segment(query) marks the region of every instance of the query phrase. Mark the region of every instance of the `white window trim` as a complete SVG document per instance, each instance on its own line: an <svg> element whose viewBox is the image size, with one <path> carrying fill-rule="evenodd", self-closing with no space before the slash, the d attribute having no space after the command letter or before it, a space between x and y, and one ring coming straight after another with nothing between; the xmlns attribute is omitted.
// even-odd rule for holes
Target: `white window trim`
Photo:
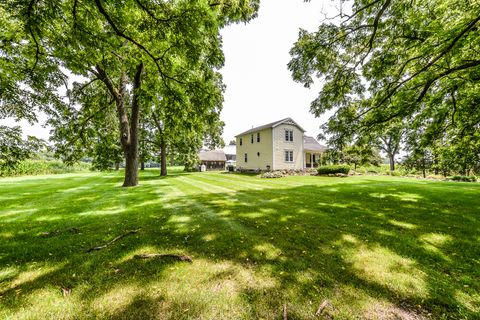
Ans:
<svg viewBox="0 0 480 320"><path fill-rule="evenodd" d="M294 131L293 129L289 129L285 128L284 131L284 138L283 136L284 142L291 143L295 142L293 140L294 133L292 132ZM287 132L291 132L292 133L291 137L292 135L292 140L288 139L288 140L285 139L286 137L285 133ZM288 134L289 136L290 139L290 133Z"/></svg>
<svg viewBox="0 0 480 320"><path fill-rule="evenodd" d="M294 163L294 150L288 149L284 149L283 158L284 158L284 162L287 163ZM285 160L286 151L287 152L291 152L291 156L292 160L287 160L289 161ZM290 156L289 157L290 159Z"/></svg>

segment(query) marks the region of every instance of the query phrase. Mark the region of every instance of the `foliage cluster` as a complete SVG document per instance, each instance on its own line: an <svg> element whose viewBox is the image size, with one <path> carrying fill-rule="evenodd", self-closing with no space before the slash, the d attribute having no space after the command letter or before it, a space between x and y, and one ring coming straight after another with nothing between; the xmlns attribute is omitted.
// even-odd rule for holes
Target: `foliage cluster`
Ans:
<svg viewBox="0 0 480 320"><path fill-rule="evenodd" d="M22 161L32 157L37 152L43 149L45 149L46 145L44 141L33 136L29 136L24 140L22 137L22 132L21 128L17 126L12 128L5 126L0 126L0 172L5 172L9 170L15 170L16 166Z"/></svg>
<svg viewBox="0 0 480 320"><path fill-rule="evenodd" d="M93 167L88 163L82 162L78 162L72 165L68 165L64 162L60 160L25 160L20 162L14 167L0 167L0 177L14 176L35 175L58 174L76 172L82 172L90 170Z"/></svg>
<svg viewBox="0 0 480 320"><path fill-rule="evenodd" d="M339 173L344 174L348 174L350 170L350 166L346 165L329 165L327 166L320 166L317 170L318 174L322 175L327 174L335 174Z"/></svg>
<svg viewBox="0 0 480 320"><path fill-rule="evenodd" d="M71 164L85 156L93 157L94 168L104 169L124 156L125 166L124 186L135 186L138 182L138 161L146 161L154 151L161 153L162 175L166 174L167 149L188 153L196 152L203 145L220 145L223 123L219 117L222 107L224 86L219 71L224 62L220 29L230 23L246 22L255 17L259 6L259 0L180 1L129 1L115 2L99 0L85 2L64 0L60 1L48 0L44 1L9 1L0 3L0 105L0 118L7 117L36 121L39 111L44 112L52 129L56 153ZM75 75L78 82L68 84L70 75ZM61 94L57 88L65 86L66 94Z"/></svg>
<svg viewBox="0 0 480 320"><path fill-rule="evenodd" d="M480 164L479 147L480 107L480 60L478 55L480 48L480 1L448 0L417 1L403 0L361 0L347 1L339 0L339 11L337 16L326 18L315 31L300 30L299 37L290 52L292 57L289 66L293 79L309 87L318 79L323 82L319 95L311 104L311 112L318 117L328 112L333 116L321 127L331 147L340 150L359 140L377 141L389 158L392 172L394 169L394 158L403 142L410 156L422 162L416 169L425 170L424 153L430 153L436 155L435 164L444 170L468 171Z"/></svg>
<svg viewBox="0 0 480 320"><path fill-rule="evenodd" d="M476 182L477 180L476 176L462 176L456 175L451 177L450 180L454 181L471 182Z"/></svg>

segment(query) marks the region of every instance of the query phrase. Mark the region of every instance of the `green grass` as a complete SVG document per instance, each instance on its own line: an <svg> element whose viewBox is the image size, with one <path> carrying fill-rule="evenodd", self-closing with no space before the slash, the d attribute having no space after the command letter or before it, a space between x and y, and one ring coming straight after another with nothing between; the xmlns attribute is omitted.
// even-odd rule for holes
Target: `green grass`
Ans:
<svg viewBox="0 0 480 320"><path fill-rule="evenodd" d="M175 173L161 179L156 169L142 173L141 185L135 188L121 189L122 173L88 173L0 179L0 319L87 319L102 318L123 319L282 319L283 305L287 305L288 319L318 319L314 315L320 303L327 298L330 302L320 318L355 319L478 319L480 312L480 184L430 181L400 178L367 176L343 178L297 176L278 179L261 179L254 176L216 173ZM178 253L193 256L193 264L163 259L139 260L132 257L138 253ZM131 229L140 229L138 233L121 239L104 250L86 253L89 248L103 244ZM70 288L72 292L64 297L60 288ZM68 228L78 228L78 234Z"/></svg>

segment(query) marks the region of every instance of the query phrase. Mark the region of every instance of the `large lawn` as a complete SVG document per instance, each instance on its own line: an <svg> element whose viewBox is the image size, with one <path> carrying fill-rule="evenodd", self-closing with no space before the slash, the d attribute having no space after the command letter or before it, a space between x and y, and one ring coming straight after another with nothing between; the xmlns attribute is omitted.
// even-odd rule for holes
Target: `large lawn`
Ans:
<svg viewBox="0 0 480 320"><path fill-rule="evenodd" d="M244 175L213 173L176 173L161 179L156 171L148 171L142 174L140 187L121 189L122 173L93 173L0 179L0 319L82 319L86 318L147 319L282 319L285 305L289 319L353 318L390 319L480 319L480 184L436 182L401 178L373 177L328 178L324 177L292 177L270 180ZM193 263L164 258L141 260L132 257L139 253L174 253L192 256ZM131 230L139 230L136 234L125 236L104 249L87 253L88 248L101 245ZM327 298L328 304L318 318L314 313Z"/></svg>

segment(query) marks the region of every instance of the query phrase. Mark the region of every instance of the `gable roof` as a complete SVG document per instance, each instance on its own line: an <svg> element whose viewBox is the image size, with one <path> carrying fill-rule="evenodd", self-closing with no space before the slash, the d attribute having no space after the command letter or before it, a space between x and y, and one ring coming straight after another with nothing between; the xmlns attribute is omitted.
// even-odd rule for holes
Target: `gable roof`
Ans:
<svg viewBox="0 0 480 320"><path fill-rule="evenodd" d="M199 152L198 156L201 161L226 161L226 157L224 151L222 150L211 150L209 151L203 151Z"/></svg>
<svg viewBox="0 0 480 320"><path fill-rule="evenodd" d="M299 128L302 132L306 131L291 118L289 117L280 120L250 129L237 135L235 137L247 134L266 129L271 128L273 128L279 125L287 123L290 124L294 125Z"/></svg>
<svg viewBox="0 0 480 320"><path fill-rule="evenodd" d="M322 145L314 138L310 136L304 136L304 150L315 151L323 151L327 150L327 147Z"/></svg>

